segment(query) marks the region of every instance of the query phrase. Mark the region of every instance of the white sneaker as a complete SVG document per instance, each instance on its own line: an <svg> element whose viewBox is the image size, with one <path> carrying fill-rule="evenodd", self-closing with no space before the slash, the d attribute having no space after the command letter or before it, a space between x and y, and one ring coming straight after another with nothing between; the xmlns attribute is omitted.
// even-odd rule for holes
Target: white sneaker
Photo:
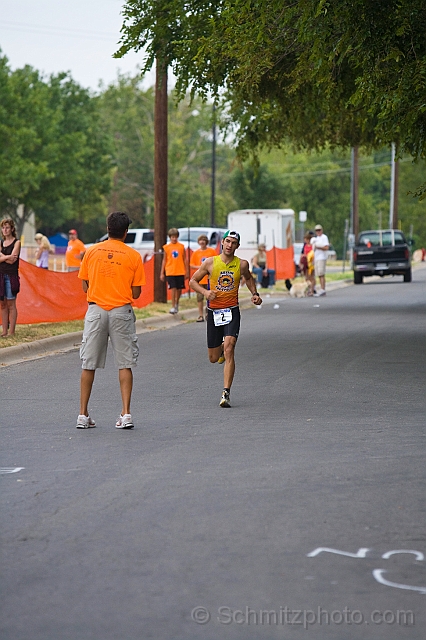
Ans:
<svg viewBox="0 0 426 640"><path fill-rule="evenodd" d="M96 427L96 424L94 420L88 416L83 415L79 415L77 421L76 429L77 428L82 429L92 428Z"/></svg>
<svg viewBox="0 0 426 640"><path fill-rule="evenodd" d="M134 428L134 425L131 414L125 414L124 416L120 415L117 420L115 426L116 428L121 429L130 429Z"/></svg>
<svg viewBox="0 0 426 640"><path fill-rule="evenodd" d="M316 297L320 297L326 295L326 291L321 289L319 290L315 293L313 294L315 298Z"/></svg>
<svg viewBox="0 0 426 640"><path fill-rule="evenodd" d="M177 311L173 306L169 311L170 314L174 314L178 312Z"/></svg>

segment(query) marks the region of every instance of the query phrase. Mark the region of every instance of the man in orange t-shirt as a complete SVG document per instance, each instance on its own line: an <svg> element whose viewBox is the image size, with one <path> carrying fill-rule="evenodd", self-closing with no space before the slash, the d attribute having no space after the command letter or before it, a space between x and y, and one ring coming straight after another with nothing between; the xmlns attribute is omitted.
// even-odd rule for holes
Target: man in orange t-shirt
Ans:
<svg viewBox="0 0 426 640"><path fill-rule="evenodd" d="M82 259L86 250L84 243L78 239L78 235L76 229L71 229L69 232L69 240L65 257L67 268L69 272L74 271L78 271L80 267Z"/></svg>
<svg viewBox="0 0 426 640"><path fill-rule="evenodd" d="M108 240L91 246L84 255L78 276L82 281L83 290L87 293L88 309L86 314L80 355L82 362L82 369L80 391L80 413L77 420L77 428L88 428L96 426L94 421L89 417L88 406L96 370L105 366L108 341L110 339L119 372L119 380L122 399L122 411L115 424L116 428L129 429L134 427L130 409L130 404L133 382L132 368L136 365L139 352L132 301L140 296L142 287L145 283L145 275L141 255L124 242L131 221L126 213L116 212L110 214L107 219Z"/></svg>
<svg viewBox="0 0 426 640"><path fill-rule="evenodd" d="M208 237L202 234L198 237L197 241L201 248L193 252L191 259L191 263L190 265L191 269L197 270L206 259L213 256L217 253L212 247L208 247ZM197 322L204 322L204 295L198 292L196 292L199 314ZM205 276L198 284L206 290L208 287L208 276Z"/></svg>
<svg viewBox="0 0 426 640"><path fill-rule="evenodd" d="M163 245L164 254L161 269L160 279L164 281L166 280L171 291L172 301L172 306L169 313L174 314L178 314L178 306L182 291L185 287L185 276L188 277L188 271L184 244L178 243L179 231L175 228L171 228L168 233L170 243Z"/></svg>

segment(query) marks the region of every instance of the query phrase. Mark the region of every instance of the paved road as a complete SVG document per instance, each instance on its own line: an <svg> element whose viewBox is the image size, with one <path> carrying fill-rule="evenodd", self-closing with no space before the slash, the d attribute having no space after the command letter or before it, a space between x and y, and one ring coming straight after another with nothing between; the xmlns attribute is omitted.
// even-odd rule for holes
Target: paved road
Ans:
<svg viewBox="0 0 426 640"><path fill-rule="evenodd" d="M142 336L133 412L138 427L133 431L118 431L113 427L119 405L116 373L111 367L97 374L91 410L99 428L85 431L75 430L79 377L78 353L73 352L1 369L0 401L3 442L1 466L25 469L2 476L2 640L187 640L308 638L341 640L425 638L426 555L424 474L426 270L418 270L411 285L398 278L339 289L320 299L287 300L244 312L231 410L219 409L222 367L206 362L204 325L192 324Z"/></svg>

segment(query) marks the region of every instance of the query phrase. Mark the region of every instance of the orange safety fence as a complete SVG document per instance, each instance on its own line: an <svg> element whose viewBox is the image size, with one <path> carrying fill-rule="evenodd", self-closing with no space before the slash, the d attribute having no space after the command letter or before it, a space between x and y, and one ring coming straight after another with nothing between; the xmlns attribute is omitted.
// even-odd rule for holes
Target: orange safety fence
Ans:
<svg viewBox="0 0 426 640"><path fill-rule="evenodd" d="M82 289L81 281L77 276L77 272L55 272L37 267L21 259L19 264L20 286L20 292L17 297L18 324L30 324L44 322L61 322L84 318L87 307L86 296Z"/></svg>
<svg viewBox="0 0 426 640"><path fill-rule="evenodd" d="M285 249L275 247L267 251L268 269L275 269L275 276L276 280L294 279L296 271L294 260L294 250L292 246Z"/></svg>
<svg viewBox="0 0 426 640"><path fill-rule="evenodd" d="M19 270L21 283L20 292L17 297L18 319L18 324L30 324L46 322L60 322L83 319L87 309L86 295L83 291L81 281L78 277L78 272L55 272L39 268L21 259ZM295 275L295 268L293 256L293 246L288 249L273 248L267 252L269 268L275 269L277 279L292 279ZM133 306L137 308L143 308L154 301L154 260L151 259L144 263L146 282L139 299L133 301ZM188 292L188 286L182 292ZM167 297L170 298L170 290Z"/></svg>
<svg viewBox="0 0 426 640"><path fill-rule="evenodd" d="M17 297L18 324L31 324L45 322L60 322L83 319L87 309L86 295L82 289L82 283L78 276L78 272L55 272L39 268L21 259L19 267L20 283L20 292ZM140 298L134 301L134 306L140 308L153 302L153 275L154 261L151 260L144 264L147 284L143 288Z"/></svg>

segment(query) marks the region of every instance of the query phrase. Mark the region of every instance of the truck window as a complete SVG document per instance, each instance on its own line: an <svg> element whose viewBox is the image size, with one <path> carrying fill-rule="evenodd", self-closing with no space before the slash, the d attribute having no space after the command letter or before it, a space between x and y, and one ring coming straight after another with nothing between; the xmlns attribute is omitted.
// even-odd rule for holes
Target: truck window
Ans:
<svg viewBox="0 0 426 640"><path fill-rule="evenodd" d="M360 235L359 240L359 245L363 245L367 247L381 246L380 245L380 234L377 232L371 232L369 233L365 233Z"/></svg>
<svg viewBox="0 0 426 640"><path fill-rule="evenodd" d="M398 245L405 244L405 239L402 233L397 231L394 232L395 241L395 245Z"/></svg>
<svg viewBox="0 0 426 640"><path fill-rule="evenodd" d="M154 232L150 231L151 232L144 232L142 235L142 241L154 241Z"/></svg>
<svg viewBox="0 0 426 640"><path fill-rule="evenodd" d="M392 246L392 234L390 231L386 231L382 233L382 245L385 246Z"/></svg>
<svg viewBox="0 0 426 640"><path fill-rule="evenodd" d="M125 239L125 243L129 244L133 244L135 242L136 234L135 232L128 232L126 237Z"/></svg>

